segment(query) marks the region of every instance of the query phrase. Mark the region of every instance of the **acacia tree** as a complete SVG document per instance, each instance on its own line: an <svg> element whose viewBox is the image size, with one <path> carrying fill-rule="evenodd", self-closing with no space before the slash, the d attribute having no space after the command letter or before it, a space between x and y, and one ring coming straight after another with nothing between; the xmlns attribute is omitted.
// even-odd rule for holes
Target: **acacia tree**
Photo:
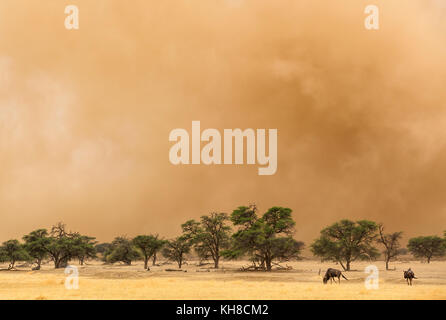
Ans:
<svg viewBox="0 0 446 320"><path fill-rule="evenodd" d="M419 258L426 258L428 263L430 263L431 259L435 257L441 257L446 255L446 240L437 236L422 236L418 237L409 239L408 249L414 257Z"/></svg>
<svg viewBox="0 0 446 320"><path fill-rule="evenodd" d="M96 251L95 246L96 242L94 237L85 236L77 234L73 237L72 242L73 240L73 245L72 256L78 259L80 265L84 265L85 260L92 259L96 258Z"/></svg>
<svg viewBox="0 0 446 320"><path fill-rule="evenodd" d="M8 259L5 253L4 248L0 246L0 262L2 263L8 261Z"/></svg>
<svg viewBox="0 0 446 320"><path fill-rule="evenodd" d="M133 243L141 252L143 256L144 260L144 269L148 269L148 263L149 259L153 257L152 265L156 265L156 255L159 250L165 245L166 241L161 239L158 239L158 235L139 235L133 239Z"/></svg>
<svg viewBox="0 0 446 320"><path fill-rule="evenodd" d="M206 261L212 259L211 255L207 247L200 243L194 245L194 250L197 255L199 259L199 263L200 265ZM214 262L214 266L215 268L215 264Z"/></svg>
<svg viewBox="0 0 446 320"><path fill-rule="evenodd" d="M181 236L174 239L167 241L162 251L163 255L167 258L176 262L180 270L185 260L185 254L189 253L191 248L192 244L191 240L185 236Z"/></svg>
<svg viewBox="0 0 446 320"><path fill-rule="evenodd" d="M65 224L60 222L53 226L50 232L49 241L50 242L46 245L46 249L49 255L54 262L55 268L63 268L67 266L69 261L74 254L74 248L72 239L77 235L75 233L67 232Z"/></svg>
<svg viewBox="0 0 446 320"><path fill-rule="evenodd" d="M97 254L100 254L100 257L101 261L107 262L107 256L111 251L111 243L101 243L95 245L95 249Z"/></svg>
<svg viewBox="0 0 446 320"><path fill-rule="evenodd" d="M202 216L200 222L196 222L195 220L190 220L183 224L182 227L184 236L192 241L195 250L201 259L205 259L211 257L214 262L214 266L217 270L219 266L219 262L222 255L222 250L229 247L230 239L230 232L231 228L226 224L229 219L228 215L225 213L212 212L209 216Z"/></svg>
<svg viewBox="0 0 446 320"><path fill-rule="evenodd" d="M396 232L388 234L384 234L384 228L382 223L378 225L379 236L376 241L384 246L384 254L386 266L386 270L389 270L389 264L390 260L397 257L401 252L399 240L401 239L403 232Z"/></svg>
<svg viewBox="0 0 446 320"><path fill-rule="evenodd" d="M244 255L248 255L255 266L267 271L272 271L273 260L286 261L293 259L298 259L304 244L292 238L295 223L291 217L292 210L288 208L278 207L271 207L260 219L257 215L257 208L254 204L247 207L243 206L236 208L231 215L231 221L239 230L232 235L233 241L230 249L223 252L224 256L231 259L235 259Z"/></svg>
<svg viewBox="0 0 446 320"><path fill-rule="evenodd" d="M19 261L23 261L31 259L24 247L19 241L14 239L15 240L10 240L3 242L2 246L0 249L1 253L0 256L2 256L3 260L9 262L9 266L8 269L13 269L16 262Z"/></svg>
<svg viewBox="0 0 446 320"><path fill-rule="evenodd" d="M78 258L82 264L85 258L90 257L94 257L94 238L80 235L78 232L67 232L65 224L60 222L53 226L51 230L48 243L45 248L51 258L54 262L56 268L63 268L67 266L69 261L74 258Z"/></svg>
<svg viewBox="0 0 446 320"><path fill-rule="evenodd" d="M377 258L379 254L378 250L372 245L377 236L376 232L378 228L377 224L371 221L363 220L355 222L348 220L342 220L322 230L320 238L316 239L311 246L311 250L313 254L322 258L322 261L330 261L338 262L345 271L350 271L351 262L357 260L369 260Z"/></svg>
<svg viewBox="0 0 446 320"><path fill-rule="evenodd" d="M112 242L108 252L105 255L107 261L111 263L119 262L123 262L128 265L131 265L132 261L136 260L141 258L141 254L136 248L132 241L126 237L122 236L120 237L116 237Z"/></svg>
<svg viewBox="0 0 446 320"><path fill-rule="evenodd" d="M48 233L46 229L39 229L34 231L33 231L27 235L23 236L23 240L25 241L24 247L30 256L34 259L37 266L37 270L40 270L42 260L46 258L48 254L47 248L51 240L48 237Z"/></svg>

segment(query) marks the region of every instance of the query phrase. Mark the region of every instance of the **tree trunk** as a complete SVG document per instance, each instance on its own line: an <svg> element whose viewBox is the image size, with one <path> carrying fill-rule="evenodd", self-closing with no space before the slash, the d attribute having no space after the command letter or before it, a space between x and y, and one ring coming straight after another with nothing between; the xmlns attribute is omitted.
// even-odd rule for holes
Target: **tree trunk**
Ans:
<svg viewBox="0 0 446 320"><path fill-rule="evenodd" d="M266 271L271 271L272 269L272 262L270 258L266 258L268 259L265 259L266 267Z"/></svg>
<svg viewBox="0 0 446 320"><path fill-rule="evenodd" d="M389 270L389 260L391 260L387 258L386 261L386 270Z"/></svg>
<svg viewBox="0 0 446 320"><path fill-rule="evenodd" d="M431 259L430 255L428 258L427 256L427 263L429 264Z"/></svg>
<svg viewBox="0 0 446 320"><path fill-rule="evenodd" d="M60 259L56 261L55 262L55 268L63 268L67 267L68 263L69 262L65 259Z"/></svg>
<svg viewBox="0 0 446 320"><path fill-rule="evenodd" d="M350 263L349 259L346 263L346 270L344 271L350 271Z"/></svg>
<svg viewBox="0 0 446 320"><path fill-rule="evenodd" d="M156 258L157 260L156 252L154 252L152 264L154 267L156 264Z"/></svg>
<svg viewBox="0 0 446 320"><path fill-rule="evenodd" d="M214 268L217 269L219 268L219 258L221 258L217 256L214 260Z"/></svg>
<svg viewBox="0 0 446 320"><path fill-rule="evenodd" d="M179 269L181 269L182 265L182 259L179 259L178 262Z"/></svg>
<svg viewBox="0 0 446 320"><path fill-rule="evenodd" d="M55 267L56 269L63 268L64 266L64 262L61 260L57 260L59 261L55 261Z"/></svg>
<svg viewBox="0 0 446 320"><path fill-rule="evenodd" d="M148 260L149 260L147 256L145 256L144 261L144 269L147 269L148 267Z"/></svg>
<svg viewBox="0 0 446 320"><path fill-rule="evenodd" d="M56 269L61 268L65 268L68 264L68 259L69 258L65 257L59 255L55 255L57 256L53 256L53 258L55 266Z"/></svg>

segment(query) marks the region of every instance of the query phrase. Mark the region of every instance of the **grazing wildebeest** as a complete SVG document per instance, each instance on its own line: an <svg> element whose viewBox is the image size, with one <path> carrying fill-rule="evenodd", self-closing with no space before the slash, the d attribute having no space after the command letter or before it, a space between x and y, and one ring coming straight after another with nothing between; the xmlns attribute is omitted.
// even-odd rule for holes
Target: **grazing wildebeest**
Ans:
<svg viewBox="0 0 446 320"><path fill-rule="evenodd" d="M414 273L411 269L410 267L407 271L404 271L404 279L406 279L407 284L411 286L412 284L412 279L417 279L414 274Z"/></svg>
<svg viewBox="0 0 446 320"><path fill-rule="evenodd" d="M336 282L335 278L338 278L338 282L340 285L340 280L341 276L346 280L348 280L342 273L341 271L336 269L330 268L328 268L323 278L323 283L325 284L329 281L327 280L331 280L331 284L333 280Z"/></svg>

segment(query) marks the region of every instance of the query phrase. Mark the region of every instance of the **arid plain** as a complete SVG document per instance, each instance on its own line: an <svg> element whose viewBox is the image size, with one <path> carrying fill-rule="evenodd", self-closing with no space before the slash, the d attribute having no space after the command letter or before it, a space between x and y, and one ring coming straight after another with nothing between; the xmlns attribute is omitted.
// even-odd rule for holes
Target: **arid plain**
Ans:
<svg viewBox="0 0 446 320"><path fill-rule="evenodd" d="M429 264L416 261L400 261L390 264L395 270L385 271L383 261L372 262L379 268L379 289L369 290L365 288L365 280L368 275L363 271L370 262L357 262L352 265L353 270L344 273L349 281L342 279L340 284L322 284L322 275L328 267L339 267L332 263L323 263L313 260L285 263L293 269L269 272L251 271L240 271L240 267L248 265L247 261L223 262L220 270L213 270L210 265L200 266L194 261L189 261L182 272L169 272L164 269L175 268L174 264L164 264L160 266L151 267L151 271L145 271L141 262L130 266L118 265L106 265L98 261L90 262L83 266L74 265L78 268L79 276L78 289L67 290L65 286L66 276L63 269L54 270L52 263L44 264L41 271L30 271L30 268L20 268L16 271L0 271L0 299L36 299L40 300L51 299L446 299L446 261L434 261ZM403 278L403 270L411 267L418 279L414 280L413 286L408 286ZM0 265L2 270L8 265Z"/></svg>

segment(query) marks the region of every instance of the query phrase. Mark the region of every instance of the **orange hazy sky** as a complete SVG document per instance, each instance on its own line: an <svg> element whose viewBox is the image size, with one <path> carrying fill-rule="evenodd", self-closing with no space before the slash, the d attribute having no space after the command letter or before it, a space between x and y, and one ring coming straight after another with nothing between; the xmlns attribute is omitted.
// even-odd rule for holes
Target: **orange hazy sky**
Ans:
<svg viewBox="0 0 446 320"><path fill-rule="evenodd" d="M303 0L195 0L160 1L76 0L57 1L1 0L0 10L0 241L20 237L31 230L63 221L72 229L108 242L115 236L157 233L166 238L180 233L180 223L213 211L231 212L237 206L256 202L261 212L274 205L291 207L297 224L295 237L308 243L317 236L321 228L341 218L369 219L385 223L387 231L404 231L406 237L424 234L440 234L446 227L446 8L442 1L426 0ZM169 132L175 128L190 129L192 120L200 120L202 128L278 128L278 170L274 176L257 176L257 165L207 166L203 165L175 166L169 162ZM380 7L380 29L372 32L364 28L364 7L374 3ZM69 3L79 6L80 30L66 30L64 9Z"/></svg>

